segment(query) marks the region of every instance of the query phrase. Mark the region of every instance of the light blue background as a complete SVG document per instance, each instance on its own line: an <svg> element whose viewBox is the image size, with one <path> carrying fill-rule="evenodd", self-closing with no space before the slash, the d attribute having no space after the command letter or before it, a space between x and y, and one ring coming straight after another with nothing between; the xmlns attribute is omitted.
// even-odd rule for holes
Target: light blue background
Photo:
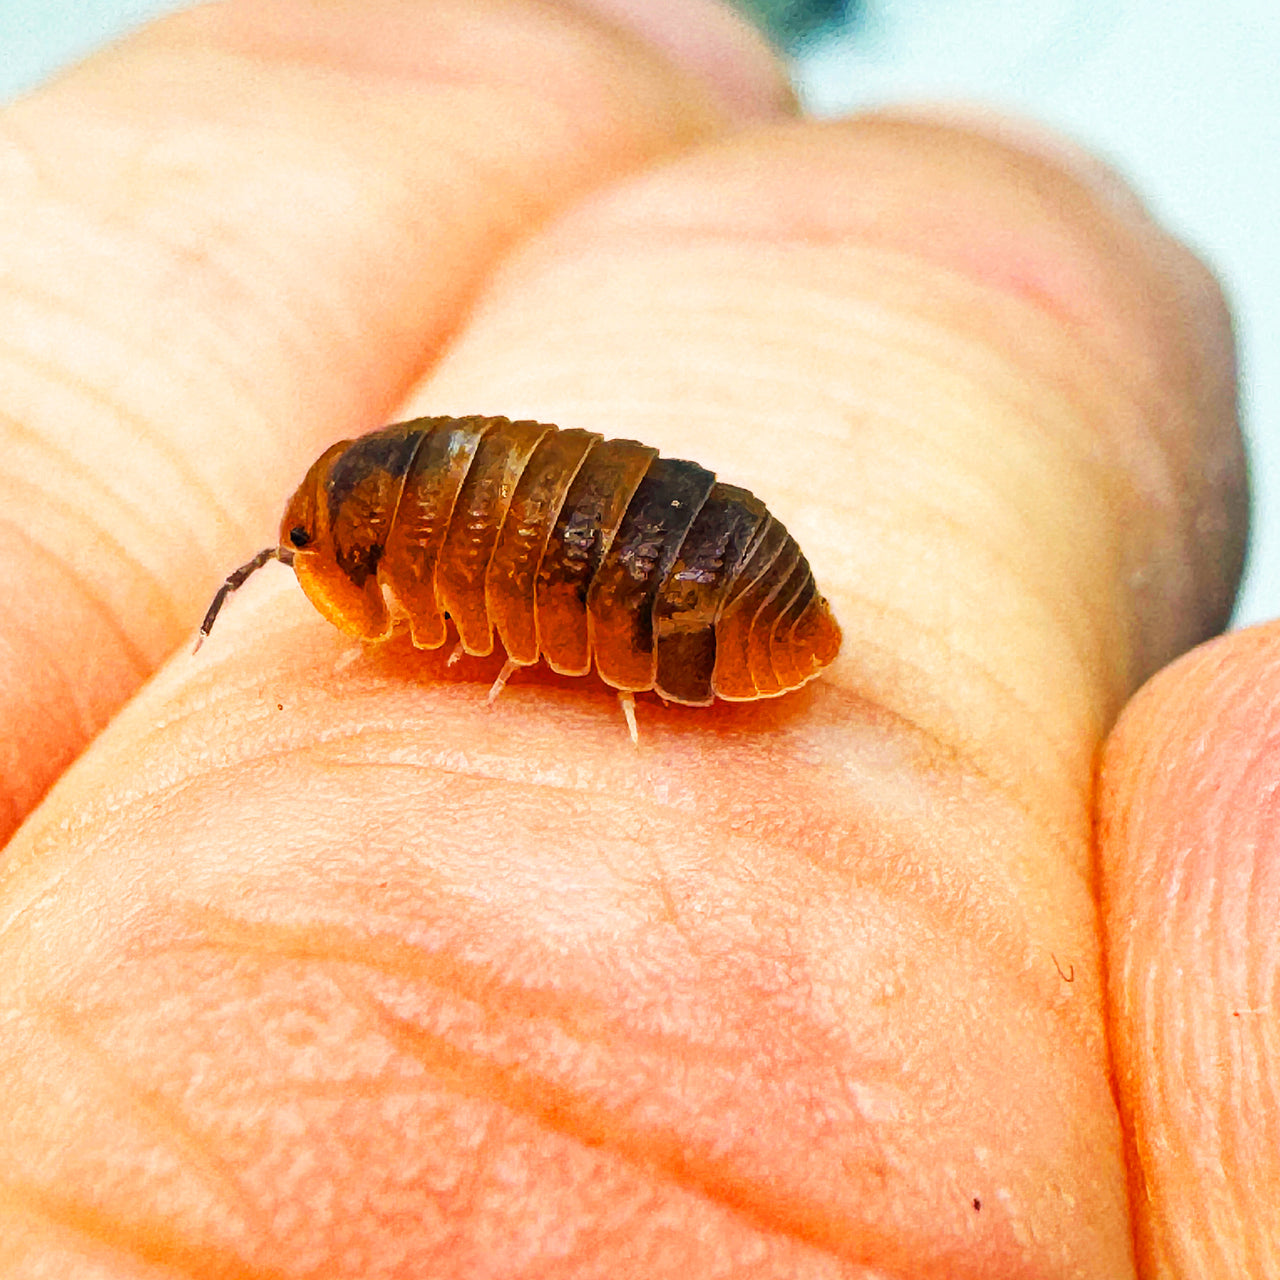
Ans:
<svg viewBox="0 0 1280 1280"><path fill-rule="evenodd" d="M1016 110L1059 128L1102 154L1130 176L1157 216L1205 256L1225 282L1236 312L1244 376L1243 405L1253 461L1255 514L1251 560L1236 622L1255 621L1280 614L1280 214L1280 2L1274 0L936 0L867 0L854 24L803 49L795 72L809 108L823 115L906 98L960 98ZM0 0L0 100L7 99L116 34L178 4L161 0Z"/></svg>

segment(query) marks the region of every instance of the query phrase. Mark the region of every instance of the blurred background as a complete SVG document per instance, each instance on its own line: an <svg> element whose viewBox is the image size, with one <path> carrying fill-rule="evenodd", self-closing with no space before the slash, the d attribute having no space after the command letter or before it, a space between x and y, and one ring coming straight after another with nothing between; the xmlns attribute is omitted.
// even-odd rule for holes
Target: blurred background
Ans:
<svg viewBox="0 0 1280 1280"><path fill-rule="evenodd" d="M739 0L738 7L760 24L791 59L796 84L808 109L823 116L906 99L963 100L1022 113L1065 132L1109 160L1132 180L1156 216L1204 256L1225 283L1236 314L1243 369L1243 408L1253 467L1255 508L1249 569L1235 619L1238 625L1280 615L1280 215L1280 4L1275 0L1220 0L1210 6L1190 0ZM182 0L0 0L0 102L24 91L67 63L151 17L182 5Z"/></svg>

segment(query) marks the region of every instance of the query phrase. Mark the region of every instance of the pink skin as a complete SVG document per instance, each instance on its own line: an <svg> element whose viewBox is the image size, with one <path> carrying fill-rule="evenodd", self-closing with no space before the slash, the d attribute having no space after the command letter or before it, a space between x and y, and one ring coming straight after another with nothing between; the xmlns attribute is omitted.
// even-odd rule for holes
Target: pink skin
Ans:
<svg viewBox="0 0 1280 1280"><path fill-rule="evenodd" d="M714 87L735 118L744 124L758 122L794 108L794 98L786 81L778 75L778 63L759 33L736 10L715 0L648 0L643 5L630 0L573 0L577 7L632 30L678 65L689 69Z"/></svg>

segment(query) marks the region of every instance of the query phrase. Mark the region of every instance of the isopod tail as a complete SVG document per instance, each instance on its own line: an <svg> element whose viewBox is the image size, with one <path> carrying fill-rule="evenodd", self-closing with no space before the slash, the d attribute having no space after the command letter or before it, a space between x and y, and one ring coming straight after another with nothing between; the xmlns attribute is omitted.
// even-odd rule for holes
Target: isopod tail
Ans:
<svg viewBox="0 0 1280 1280"><path fill-rule="evenodd" d="M729 590L716 625L716 653L712 684L716 697L731 701L748 701L781 695L808 682L833 660L840 646L841 633L825 599L818 594L811 570L794 540L777 520L770 517Z"/></svg>

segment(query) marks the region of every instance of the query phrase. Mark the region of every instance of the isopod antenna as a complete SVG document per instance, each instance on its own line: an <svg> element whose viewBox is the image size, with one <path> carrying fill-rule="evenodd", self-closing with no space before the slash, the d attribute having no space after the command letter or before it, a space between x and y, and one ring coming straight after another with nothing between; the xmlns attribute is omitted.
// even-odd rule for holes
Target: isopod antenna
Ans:
<svg viewBox="0 0 1280 1280"><path fill-rule="evenodd" d="M229 595L240 588L250 576L270 561L277 560L286 565L291 565L293 561L292 549L286 547L272 546L261 551L249 561L232 572L217 591L201 624L193 652L198 652L205 639L210 633L217 617Z"/></svg>

